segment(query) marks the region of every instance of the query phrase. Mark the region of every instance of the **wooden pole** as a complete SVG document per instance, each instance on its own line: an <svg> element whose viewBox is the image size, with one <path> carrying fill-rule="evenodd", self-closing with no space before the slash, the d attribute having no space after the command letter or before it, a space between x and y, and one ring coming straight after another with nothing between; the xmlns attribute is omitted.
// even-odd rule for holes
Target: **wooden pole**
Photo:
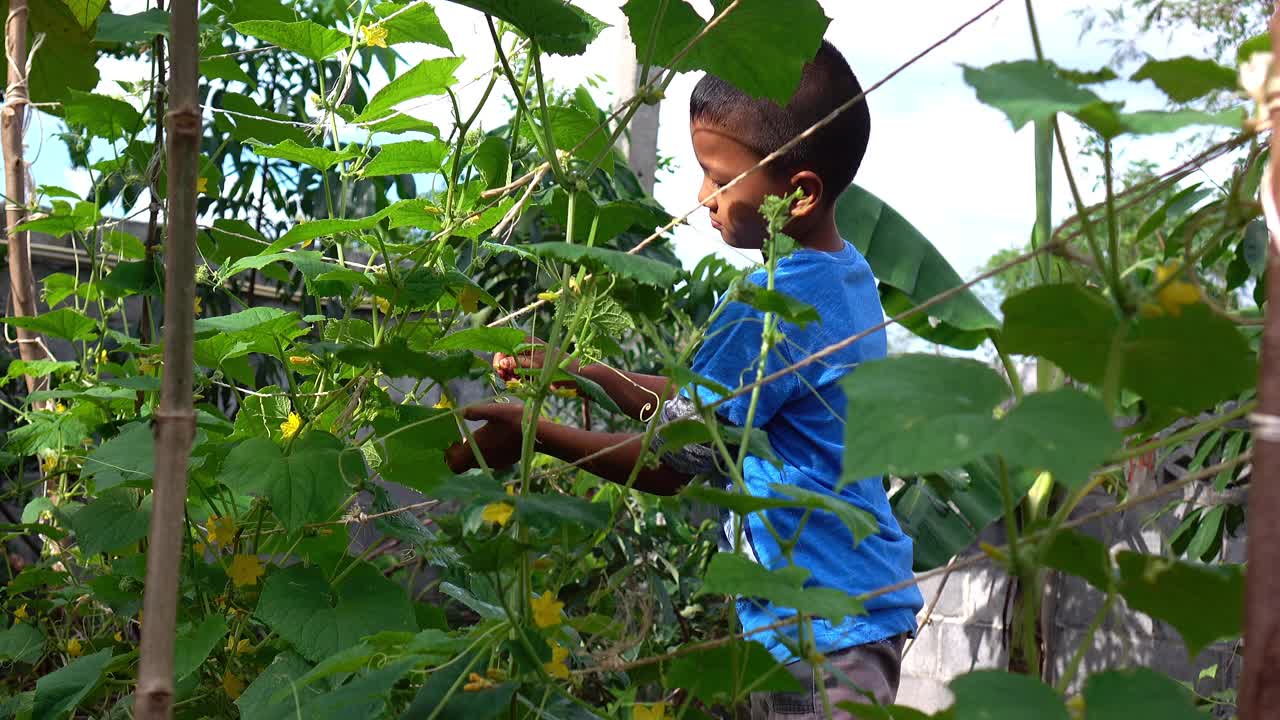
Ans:
<svg viewBox="0 0 1280 720"><path fill-rule="evenodd" d="M156 453L150 540L148 549L138 687L135 698L135 715L141 720L167 720L171 717L175 678L173 668L176 616L185 510L187 464L195 428L192 391L193 361L194 282L198 156L202 127L197 95L198 65L198 0L175 0L171 5L171 27L167 153L168 164L167 235L165 247L164 360L160 404L154 415Z"/></svg>
<svg viewBox="0 0 1280 720"><path fill-rule="evenodd" d="M10 0L5 29L5 50L8 61L7 76L3 110L0 114L0 147L2 147L6 188L6 230L13 228L26 219L26 165L24 160L23 139L29 99L26 71L28 15L27 0ZM10 313L16 317L36 316L35 288L28 246L28 232L7 232L11 304ZM47 353L38 334L23 328L15 328L20 358L27 361L48 358ZM37 381L32 375L26 375L28 392L36 389Z"/></svg>
<svg viewBox="0 0 1280 720"><path fill-rule="evenodd" d="M1239 698L1240 717L1244 720L1262 720L1273 717L1280 708L1280 678L1274 671L1280 664L1280 550L1280 241L1275 210L1280 207L1280 95L1280 63L1274 62L1268 74L1266 90L1272 124L1269 182L1261 190L1269 195L1268 224L1271 229L1266 273L1267 299L1261 351L1261 367L1258 385L1259 407L1254 416L1254 460L1248 498L1248 525L1243 678ZM1280 58L1280 11L1280 7L1271 22L1273 57Z"/></svg>

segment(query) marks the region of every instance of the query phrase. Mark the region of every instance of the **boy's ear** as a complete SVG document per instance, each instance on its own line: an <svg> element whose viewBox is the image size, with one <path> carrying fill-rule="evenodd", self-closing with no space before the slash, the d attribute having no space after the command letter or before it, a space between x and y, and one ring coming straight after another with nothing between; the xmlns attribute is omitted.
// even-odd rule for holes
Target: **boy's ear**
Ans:
<svg viewBox="0 0 1280 720"><path fill-rule="evenodd" d="M821 206L824 195L824 187L822 179L814 172L810 170L802 170L792 175L789 182L793 188L799 188L804 195L792 204L791 215L796 218L805 217L815 212Z"/></svg>

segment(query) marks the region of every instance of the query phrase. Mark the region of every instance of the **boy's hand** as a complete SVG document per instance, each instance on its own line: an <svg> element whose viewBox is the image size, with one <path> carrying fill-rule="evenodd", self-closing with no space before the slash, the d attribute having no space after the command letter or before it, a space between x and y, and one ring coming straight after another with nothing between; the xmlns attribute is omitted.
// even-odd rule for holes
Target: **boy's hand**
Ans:
<svg viewBox="0 0 1280 720"><path fill-rule="evenodd" d="M521 422L523 415L523 405L519 403L491 403L467 408L464 413L466 420L484 420L488 423L472 433L475 440L475 449L465 439L446 449L445 460L453 472L460 473L479 466L474 455L477 448L491 470L504 469L513 465L520 459L522 433Z"/></svg>
<svg viewBox="0 0 1280 720"><path fill-rule="evenodd" d="M535 336L530 336L525 339L526 344L540 346L510 355L502 353L495 353L492 363L493 368L499 377L505 382L518 378L518 369L541 369L545 361L545 352L542 348L546 344ZM564 368L571 373L578 373L580 364L574 359ZM552 387L573 387L576 383L562 382L555 382Z"/></svg>

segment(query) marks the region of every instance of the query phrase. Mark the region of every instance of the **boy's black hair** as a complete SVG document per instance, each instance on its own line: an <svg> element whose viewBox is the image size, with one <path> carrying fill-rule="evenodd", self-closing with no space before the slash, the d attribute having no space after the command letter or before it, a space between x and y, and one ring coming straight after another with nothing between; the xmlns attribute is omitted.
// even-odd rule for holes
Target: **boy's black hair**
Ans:
<svg viewBox="0 0 1280 720"><path fill-rule="evenodd" d="M844 103L862 93L862 88L844 57L834 46L824 40L814 59L805 65L799 86L784 108L771 100L753 98L721 78L706 73L696 86L690 98L690 118L725 128L759 155L766 156L806 130ZM786 172L807 169L819 174L827 190L827 200L832 203L853 180L865 154L870 133L870 116L865 100L840 114L830 123L769 164L768 170Z"/></svg>

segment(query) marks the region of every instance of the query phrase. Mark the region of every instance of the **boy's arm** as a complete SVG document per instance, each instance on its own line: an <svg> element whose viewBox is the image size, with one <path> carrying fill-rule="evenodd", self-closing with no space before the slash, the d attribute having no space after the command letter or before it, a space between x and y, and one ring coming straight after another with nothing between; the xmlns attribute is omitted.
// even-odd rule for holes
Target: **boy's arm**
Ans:
<svg viewBox="0 0 1280 720"><path fill-rule="evenodd" d="M541 419L536 430L536 450L568 462L577 462L602 451L608 450L579 465L585 470L615 483L626 484L636 463L641 462L644 448L641 435L633 433L608 433L587 431ZM517 402L475 406L467 409L464 416L469 420L484 420L490 423L474 434L479 451L491 465L512 463L511 447L519 444L523 406ZM633 488L660 495L675 495L690 481L691 477L661 463L656 467L642 467ZM449 448L447 459L454 472L461 472L476 466L473 449L464 442Z"/></svg>
<svg viewBox="0 0 1280 720"><path fill-rule="evenodd" d="M571 373L580 375L598 384L615 402L624 413L637 420L647 421L659 407L661 403L669 399L673 391L669 389L670 380L663 376L642 374L614 368L603 364L580 365L572 360L565 369ZM537 369L543 366L545 355L541 349L532 349L513 355L498 353L493 360L493 366L498 375L506 381L517 377L516 368ZM531 344L542 344L540 340L529 338Z"/></svg>

